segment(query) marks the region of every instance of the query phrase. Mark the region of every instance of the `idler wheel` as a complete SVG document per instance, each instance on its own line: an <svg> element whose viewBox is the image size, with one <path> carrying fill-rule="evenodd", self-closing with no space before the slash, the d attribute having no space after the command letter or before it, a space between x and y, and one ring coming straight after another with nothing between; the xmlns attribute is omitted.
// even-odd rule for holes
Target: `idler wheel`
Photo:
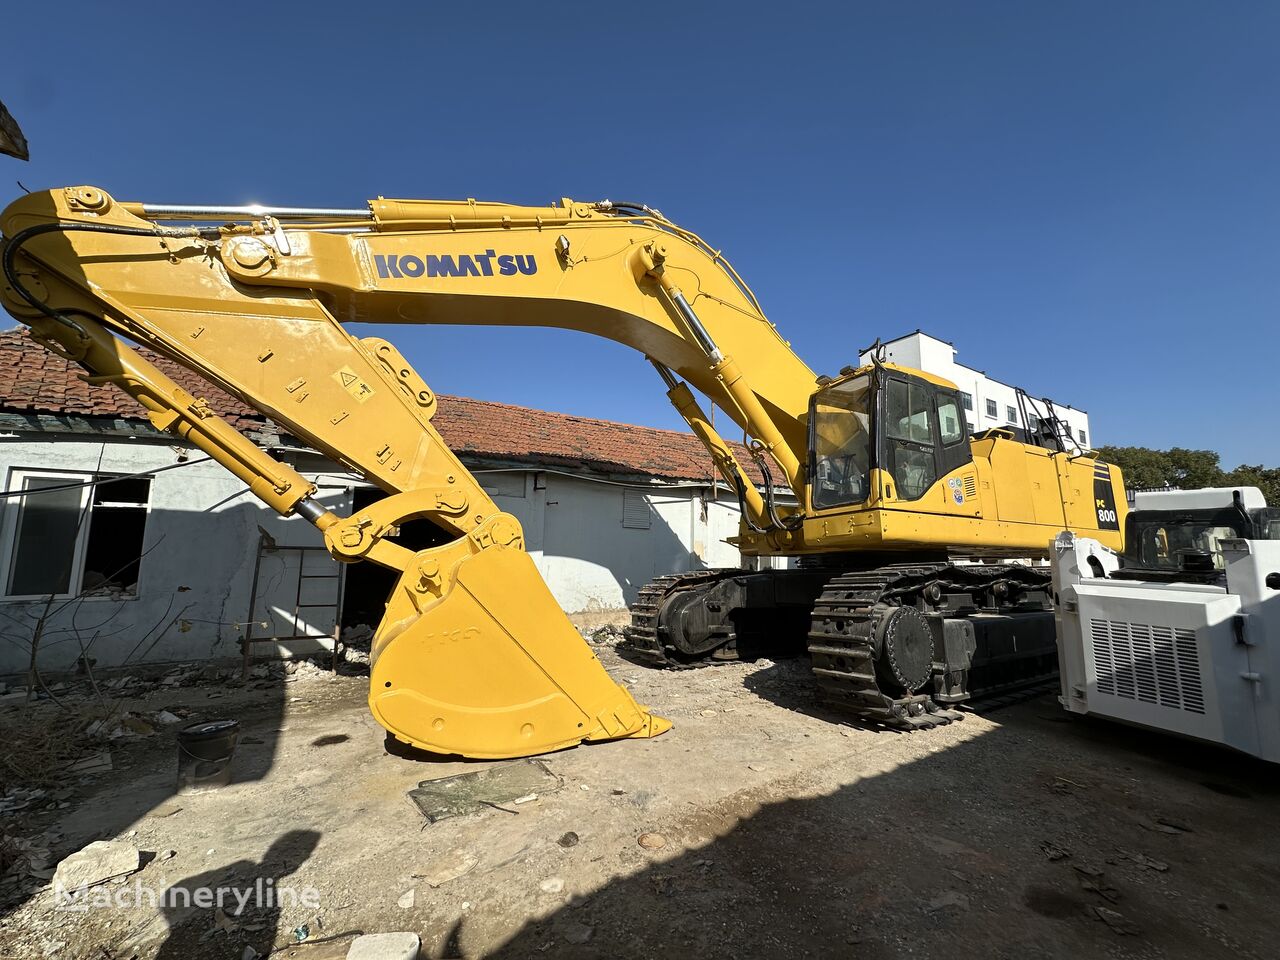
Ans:
<svg viewBox="0 0 1280 960"><path fill-rule="evenodd" d="M916 693L931 677L933 658L933 636L926 618L915 607L894 607L881 621L876 668L877 676L886 693Z"/></svg>

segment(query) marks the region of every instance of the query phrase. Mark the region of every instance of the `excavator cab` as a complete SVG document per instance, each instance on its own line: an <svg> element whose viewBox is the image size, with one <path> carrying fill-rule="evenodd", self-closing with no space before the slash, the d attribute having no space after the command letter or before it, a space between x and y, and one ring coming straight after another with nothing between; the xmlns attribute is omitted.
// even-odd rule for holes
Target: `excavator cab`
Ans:
<svg viewBox="0 0 1280 960"><path fill-rule="evenodd" d="M814 394L810 411L810 494L812 511L868 504L874 494L871 482L873 469L882 471L883 499L911 502L921 499L936 482L973 459L958 389L946 381L903 368L881 363L855 370L831 382Z"/></svg>

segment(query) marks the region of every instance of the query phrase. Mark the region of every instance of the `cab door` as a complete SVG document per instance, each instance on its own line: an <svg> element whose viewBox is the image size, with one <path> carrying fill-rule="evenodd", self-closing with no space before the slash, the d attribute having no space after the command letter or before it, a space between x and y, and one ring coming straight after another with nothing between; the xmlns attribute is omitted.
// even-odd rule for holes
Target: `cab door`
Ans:
<svg viewBox="0 0 1280 960"><path fill-rule="evenodd" d="M879 462L894 480L896 499L904 501L920 500L937 481L972 461L967 429L957 393L920 379L889 373L883 385L881 411L883 428Z"/></svg>
<svg viewBox="0 0 1280 960"><path fill-rule="evenodd" d="M893 478L895 498L904 501L918 501L938 479L935 437L936 425L933 390L924 382L904 378L890 374L882 392L883 401L881 465Z"/></svg>

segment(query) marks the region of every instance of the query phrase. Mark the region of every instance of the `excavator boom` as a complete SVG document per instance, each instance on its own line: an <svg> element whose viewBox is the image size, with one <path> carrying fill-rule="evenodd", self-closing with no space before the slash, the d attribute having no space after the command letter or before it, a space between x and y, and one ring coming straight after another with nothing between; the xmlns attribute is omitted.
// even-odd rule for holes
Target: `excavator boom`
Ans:
<svg viewBox="0 0 1280 960"><path fill-rule="evenodd" d="M654 736L669 728L612 681L555 604L526 552L519 522L501 511L432 427L436 395L389 341L348 334L352 322L547 326L578 330L629 345L648 358L742 507L743 529L735 541L744 554L941 556L956 548L986 556L1036 556L1063 527L1118 543L1120 474L998 433L971 441L958 429L959 395L947 381L880 363L821 379L798 358L764 315L754 295L717 249L642 204L564 200L543 208L468 201L375 200L357 209L173 206L117 201L99 188L83 186L20 197L0 215L5 285L0 301L39 341L139 399L157 427L185 438L221 462L272 508L314 522L337 560L378 562L401 575L374 638L371 709L394 736L427 750L481 757L520 756L599 739ZM241 437L199 398L185 394L128 345L126 339L184 364L384 490L388 497L348 518L319 507L306 480ZM695 399L695 388L735 422L766 481L761 491ZM685 603L683 625L655 627L649 639L699 631L691 653L724 643L723 629ZM400 523L428 518L453 539L416 553L394 542ZM907 629L917 668L895 682L908 687L930 674L929 632L920 621ZM958 583L968 593L1031 589L1013 574L995 585L940 568L930 581ZM775 504L774 490L785 484L796 505ZM821 584L812 573L797 594L812 595ZM963 685L958 668L950 670L952 695ZM853 657L838 666L861 678ZM857 655L880 657L887 641ZM898 603L907 587L884 587Z"/></svg>

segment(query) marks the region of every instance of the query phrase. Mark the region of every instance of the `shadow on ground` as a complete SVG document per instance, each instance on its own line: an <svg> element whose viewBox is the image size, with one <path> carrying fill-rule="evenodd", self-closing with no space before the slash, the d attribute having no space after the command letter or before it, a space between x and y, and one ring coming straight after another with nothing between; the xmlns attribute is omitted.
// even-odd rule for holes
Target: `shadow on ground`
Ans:
<svg viewBox="0 0 1280 960"><path fill-rule="evenodd" d="M758 794L736 796L706 812L691 812L671 840L685 852L623 878L519 930L491 957L791 957L845 955L863 958L965 954L984 957L1078 957L1110 955L1231 958L1271 956L1276 930L1272 892L1280 878L1273 839L1280 828L1280 772L1247 758L1134 730L1064 717L1050 697L1007 709L996 718L1001 725L974 739L900 765L893 758L903 735L886 734L867 750L873 772L822 796L758 801ZM467 939L465 926L453 929L437 956L454 956Z"/></svg>

